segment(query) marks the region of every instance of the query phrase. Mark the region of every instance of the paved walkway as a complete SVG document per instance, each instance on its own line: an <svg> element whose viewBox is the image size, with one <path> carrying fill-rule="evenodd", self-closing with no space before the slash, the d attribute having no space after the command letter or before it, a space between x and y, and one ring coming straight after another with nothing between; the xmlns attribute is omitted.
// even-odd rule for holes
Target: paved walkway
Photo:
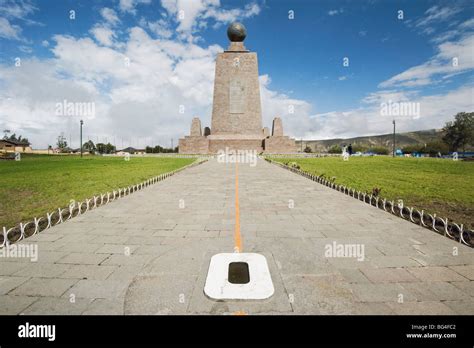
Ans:
<svg viewBox="0 0 474 348"><path fill-rule="evenodd" d="M257 166L239 165L240 220L243 252L259 252L267 257L276 292L269 300L252 302L215 302L205 297L203 290L211 255L222 252L232 252L234 247L235 203L235 165L222 164L212 161L189 169L132 195L89 212L64 224L54 227L24 241L39 244L39 259L35 264L26 259L0 258L0 314L230 314L238 312L256 314L474 314L474 250L283 169L259 160ZM364 245L364 261L351 257L325 257L326 246L335 243ZM456 246L459 254L452 255Z"/></svg>

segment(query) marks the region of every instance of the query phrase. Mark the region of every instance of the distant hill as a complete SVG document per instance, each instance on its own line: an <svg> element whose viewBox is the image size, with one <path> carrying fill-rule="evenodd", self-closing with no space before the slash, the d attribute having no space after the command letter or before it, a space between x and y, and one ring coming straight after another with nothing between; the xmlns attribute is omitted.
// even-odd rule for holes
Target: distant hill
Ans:
<svg viewBox="0 0 474 348"><path fill-rule="evenodd" d="M393 142L393 134L382 134L384 135L366 136L343 139L342 138L323 140L303 140L303 148L309 145L314 152L327 152L330 147L334 145L338 145L341 146L351 144L353 146L358 145L366 148L375 147L385 147L391 149ZM402 148L408 145L424 144L435 141L441 141L442 139L443 133L441 129L429 129L431 130L426 130L402 133L396 133L396 148ZM298 151L301 151L301 141L297 140Z"/></svg>

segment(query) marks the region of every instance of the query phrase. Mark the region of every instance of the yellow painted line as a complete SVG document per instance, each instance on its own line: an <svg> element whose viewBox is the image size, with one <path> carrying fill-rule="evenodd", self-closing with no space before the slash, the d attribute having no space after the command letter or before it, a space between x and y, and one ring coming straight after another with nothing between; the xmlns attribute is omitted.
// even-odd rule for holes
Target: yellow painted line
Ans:
<svg viewBox="0 0 474 348"><path fill-rule="evenodd" d="M239 197L239 191L238 170L238 165L236 161L235 188L235 223L234 244L235 244L234 248L234 252L242 252L242 240L240 230L240 218Z"/></svg>
<svg viewBox="0 0 474 348"><path fill-rule="evenodd" d="M232 314L238 316L244 316L248 314L244 311L240 310L235 312Z"/></svg>
<svg viewBox="0 0 474 348"><path fill-rule="evenodd" d="M234 248L234 252L242 252L242 240L240 230L240 217L239 196L239 192L238 169L238 164L236 160L235 188L235 223L234 244L235 244ZM245 316L248 314L244 311L240 310L233 313L233 315L240 316Z"/></svg>

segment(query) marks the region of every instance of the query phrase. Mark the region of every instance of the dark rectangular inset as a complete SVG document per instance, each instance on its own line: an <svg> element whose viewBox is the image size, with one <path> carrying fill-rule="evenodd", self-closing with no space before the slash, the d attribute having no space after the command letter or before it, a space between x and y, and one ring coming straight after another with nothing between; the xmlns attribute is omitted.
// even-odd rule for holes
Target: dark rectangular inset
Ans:
<svg viewBox="0 0 474 348"><path fill-rule="evenodd" d="M233 284L245 284L249 283L250 280L248 263L244 262L233 262L229 264L228 279L228 281Z"/></svg>

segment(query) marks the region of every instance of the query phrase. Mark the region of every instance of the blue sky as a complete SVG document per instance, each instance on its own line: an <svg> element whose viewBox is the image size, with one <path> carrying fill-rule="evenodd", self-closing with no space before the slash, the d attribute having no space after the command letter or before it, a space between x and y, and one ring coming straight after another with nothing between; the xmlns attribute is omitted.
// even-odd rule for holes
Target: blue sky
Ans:
<svg viewBox="0 0 474 348"><path fill-rule="evenodd" d="M352 136L390 132L391 118L380 116L380 104L389 100L420 103L421 115L399 118L401 130L439 128L458 111L473 111L472 73L474 66L473 1L363 1L258 0L242 1L194 0L134 0L84 1L28 0L18 1L0 0L0 97L4 97L0 112L0 126L15 130L43 145L58 132L75 133L76 119L47 116L52 107L63 100L96 103L96 115L88 120L90 137L126 137L133 144L133 138L147 138L141 143L158 142L166 144L166 139L182 137L188 130L191 118L197 114L208 126L212 99L213 64L216 54L227 47L226 27L232 20L240 20L247 28L246 48L258 52L264 126L268 126L273 117L282 115L285 128L290 135L307 139ZM124 72L117 59L132 55L132 71ZM126 127L132 113L146 126ZM187 106L183 115L176 112L178 104ZM19 83L32 78L27 89ZM15 58L21 58L21 67L14 67ZM349 67L343 67L343 57L349 58ZM295 106L296 113L288 113L288 105ZM75 20L69 18L69 10L75 10ZM289 19L289 11L294 11L294 19ZM453 57L459 65L452 67ZM181 10L185 18L178 19ZM404 19L398 18L401 9Z"/></svg>

